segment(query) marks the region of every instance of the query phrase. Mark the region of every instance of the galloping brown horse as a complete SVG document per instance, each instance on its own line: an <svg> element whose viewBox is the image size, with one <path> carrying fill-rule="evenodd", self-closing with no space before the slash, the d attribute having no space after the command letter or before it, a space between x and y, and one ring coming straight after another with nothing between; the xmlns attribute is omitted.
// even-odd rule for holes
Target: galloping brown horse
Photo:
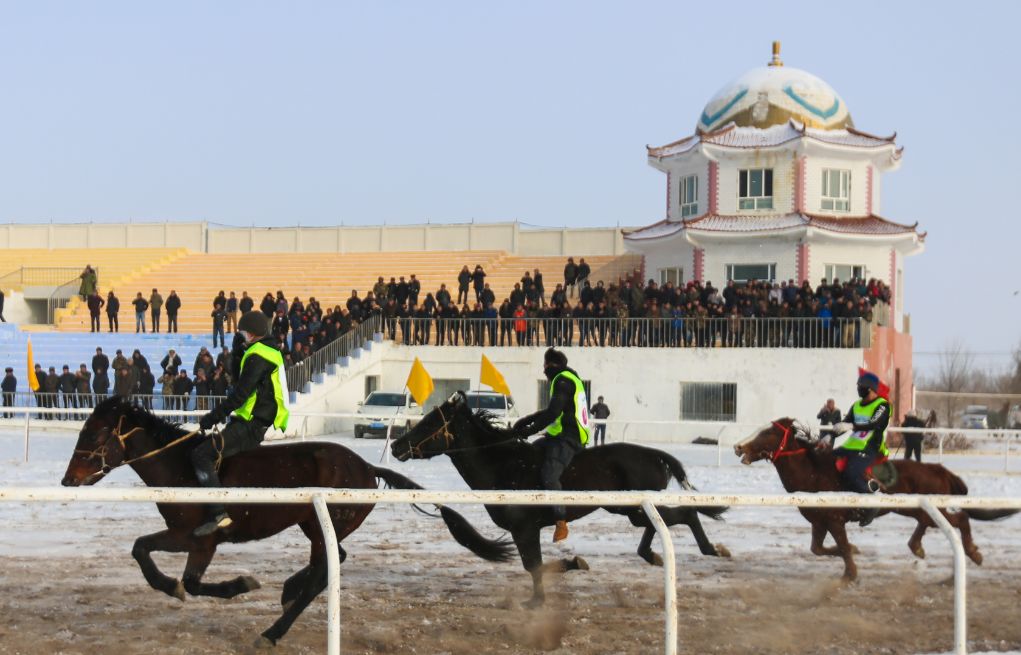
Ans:
<svg viewBox="0 0 1021 655"><path fill-rule="evenodd" d="M138 538L131 552L151 587L184 601L187 594L230 598L260 587L256 579L246 576L215 584L201 581L220 543L237 543L264 539L297 524L311 543L310 563L284 582L282 595L283 615L261 635L264 642L276 643L327 583L327 546L314 510L310 504L226 505L233 522L231 529L196 538L192 530L206 519L202 504L156 504L168 529ZM113 397L99 404L84 425L62 482L64 486L92 485L114 468L128 464L149 487L193 487L199 485L187 452L200 437L191 435L121 398ZM223 460L220 474L225 487L316 487L376 489L379 479L396 488L417 489L421 487L399 473L369 464L353 452L337 444L309 442L260 447ZM507 542L484 539L461 515L443 506L440 514L455 539L478 556L491 561L505 561L513 556L513 546ZM330 505L329 511L336 534L341 563L347 555L339 542L359 527L374 505ZM163 575L150 556L153 551L189 553L181 581Z"/></svg>
<svg viewBox="0 0 1021 655"><path fill-rule="evenodd" d="M831 450L817 450L807 429L788 417L775 421L747 439L735 445L735 452L746 466L763 459L773 463L785 489L790 492L843 492L836 466L836 458ZM824 509L818 508L798 508L812 526L811 552L816 555L841 556L845 564L843 579L847 582L857 579L857 571L852 555L856 549L847 539L845 523L856 518L856 510L845 508ZM891 460L897 470L898 480L893 486L884 489L884 493L962 495L968 494L967 486L960 478L939 464L923 464L908 460ZM972 538L969 519L996 520L1015 514L1018 510L982 510L970 509L954 512L940 509L941 513L960 531L966 554L977 564L982 564L982 556ZM921 541L927 529L936 525L922 509L883 510L882 515L891 511L916 519L917 526L908 543L910 551L919 558L926 557ZM823 547L827 532L835 539L836 547Z"/></svg>

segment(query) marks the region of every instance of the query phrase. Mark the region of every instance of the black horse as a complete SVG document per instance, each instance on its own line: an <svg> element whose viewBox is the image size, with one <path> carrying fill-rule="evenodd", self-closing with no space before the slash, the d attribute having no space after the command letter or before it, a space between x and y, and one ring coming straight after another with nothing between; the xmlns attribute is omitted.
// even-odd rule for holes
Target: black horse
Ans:
<svg viewBox="0 0 1021 655"><path fill-rule="evenodd" d="M532 444L514 437L510 431L495 426L490 415L473 413L463 392L459 392L430 412L411 430L392 444L392 454L403 462L411 458L425 459L446 453L470 488L490 490L540 489L541 451ZM565 490L605 491L630 490L664 490L674 478L684 489L693 490L680 461L661 450L626 443L617 443L585 450L577 454L562 475L561 482ZM495 523L510 532L518 548L524 567L532 574L533 594L525 607L537 607L545 601L542 578L545 569L562 571L589 568L580 556L543 565L539 539L540 529L555 523L550 507L487 505L486 509ZM657 507L667 525L687 524L690 528L703 555L730 556L725 548L709 541L701 525L698 513L720 520L727 507ZM609 512L627 516L633 525L645 528L637 552L649 564L662 565L662 558L650 548L656 530L640 507L602 506ZM568 506L568 520L578 519L596 510L598 506Z"/></svg>
<svg viewBox="0 0 1021 655"><path fill-rule="evenodd" d="M131 551L149 585L183 601L186 594L229 598L259 588L257 580L247 576L220 583L206 583L201 580L220 543L262 540L297 524L311 542L310 563L285 581L281 598L283 614L261 637L275 645L311 601L327 586L326 544L315 512L310 504L226 505L233 522L231 529L196 538L191 532L206 519L202 504L161 504L156 505L169 529L138 538ZM64 486L92 485L114 468L128 463L147 485L163 487L198 487L188 452L201 437L189 433L116 396L99 403L84 425L62 482ZM224 460L219 473L225 487L316 487L376 489L380 479L394 488L421 489L419 485L394 471L373 466L348 449L335 444L310 442L259 447ZM486 540L459 514L443 506L441 515L454 539L480 557L492 561L508 561L514 554L510 542ZM339 542L358 528L372 509L372 505L331 505L329 511ZM189 553L182 580L176 580L161 573L150 556L153 551ZM339 548L340 562L347 558L343 548Z"/></svg>

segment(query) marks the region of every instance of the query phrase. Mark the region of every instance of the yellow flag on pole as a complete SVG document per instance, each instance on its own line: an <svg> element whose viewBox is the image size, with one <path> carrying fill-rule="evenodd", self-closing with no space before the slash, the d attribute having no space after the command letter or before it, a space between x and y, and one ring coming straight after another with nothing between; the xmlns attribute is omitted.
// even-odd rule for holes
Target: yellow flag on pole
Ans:
<svg viewBox="0 0 1021 655"><path fill-rule="evenodd" d="M415 400L419 405L423 405L435 388L433 380L417 357L416 357L407 380L406 385Z"/></svg>
<svg viewBox="0 0 1021 655"><path fill-rule="evenodd" d="M507 396L511 396L510 390L503 376L487 357L483 353L481 364L480 383L489 386L497 392Z"/></svg>
<svg viewBox="0 0 1021 655"><path fill-rule="evenodd" d="M34 369L34 362L32 345L30 337L27 342L27 371L29 388L33 391L39 390L40 385Z"/></svg>

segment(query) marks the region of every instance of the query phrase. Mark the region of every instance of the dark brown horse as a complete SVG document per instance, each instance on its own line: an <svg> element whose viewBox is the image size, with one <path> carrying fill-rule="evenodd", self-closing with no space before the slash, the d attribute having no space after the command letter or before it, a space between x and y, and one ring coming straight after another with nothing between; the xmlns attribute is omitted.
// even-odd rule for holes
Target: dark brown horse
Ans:
<svg viewBox="0 0 1021 655"><path fill-rule="evenodd" d="M156 505L168 529L138 538L131 552L152 588L184 601L186 594L229 598L259 588L257 580L246 576L213 584L201 580L220 543L238 543L267 538L297 524L311 542L310 563L285 581L281 598L283 614L261 637L275 645L310 602L325 589L327 582L326 544L312 504L226 505L234 524L228 529L199 539L191 531L205 520L203 505L161 503ZM114 468L128 463L148 486L189 487L199 486L187 452L201 436L189 437L185 431L116 396L99 403L84 425L62 482L63 486L93 485ZM393 471L373 466L348 449L335 444L310 442L260 447L224 460L219 473L225 487L318 487L364 489L377 489L378 479L395 488L420 489L419 485ZM459 514L443 506L441 515L454 538L481 558L504 562L513 556L513 546L507 542L486 540ZM359 527L374 505L331 505L330 512L338 543ZM153 551L189 553L181 581L164 575L150 558ZM347 556L339 547L340 562Z"/></svg>
<svg viewBox="0 0 1021 655"><path fill-rule="evenodd" d="M392 454L402 461L412 458L429 458L446 453L462 477L474 489L497 490L541 489L540 476L542 454L537 447L494 425L490 416L474 414L462 392L458 392L428 414L406 434L392 444ZM617 443L584 450L576 455L561 477L564 490L606 491L629 490L663 490L675 479L683 489L693 489L680 462L666 452L634 444ZM565 571L589 568L582 558L563 559L544 566L539 541L540 529L555 523L550 507L486 505L487 512L496 524L510 532L526 569L532 576L533 594L526 607L541 606L545 597L542 577L545 570ZM730 556L725 548L709 541L698 518L700 513L715 519L720 519L727 507L657 507L666 525L685 524L689 526L703 555ZM628 517L632 524L645 529L637 553L650 564L662 565L662 558L650 549L656 530L640 507L602 506L606 511ZM596 510L598 506L568 506L568 520L578 519Z"/></svg>
<svg viewBox="0 0 1021 655"><path fill-rule="evenodd" d="M747 466L758 460L769 460L775 467L785 489L790 492L843 492L836 466L836 458L831 450L819 450L808 429L790 418L781 418L735 446L735 452ZM845 564L843 579L848 582L856 579L857 571L853 558L856 549L848 540L844 524L856 518L856 510L847 508L824 509L814 508L798 508L812 526L811 552L816 555L841 556ZM922 494L967 495L968 489L964 482L940 464L923 464L908 460L891 460L898 472L897 483L882 491L892 494ZM966 510L955 512L940 510L950 523L960 531L966 554L977 564L982 564L982 556L972 538L969 519L995 520L1014 514L1017 510ZM882 515L891 511L916 519L917 526L908 543L910 551L919 558L926 557L921 541L927 529L936 525L922 509L883 510ZM835 539L836 547L822 546L828 532Z"/></svg>

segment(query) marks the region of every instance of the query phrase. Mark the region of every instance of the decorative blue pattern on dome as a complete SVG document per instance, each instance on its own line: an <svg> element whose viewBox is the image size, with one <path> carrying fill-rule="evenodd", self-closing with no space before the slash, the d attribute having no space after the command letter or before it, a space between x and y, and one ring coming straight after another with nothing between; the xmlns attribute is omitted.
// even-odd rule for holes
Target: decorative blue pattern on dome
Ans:
<svg viewBox="0 0 1021 655"><path fill-rule="evenodd" d="M832 106L826 110L822 110L809 103L794 92L792 86L788 85L782 89L788 96L811 113L823 119L827 119L831 117L838 111L840 104L839 98L835 98Z"/></svg>
<svg viewBox="0 0 1021 655"><path fill-rule="evenodd" d="M737 94L717 112L710 116L703 111L700 121L708 128L728 112L738 102L747 94L749 88L745 87Z"/></svg>

